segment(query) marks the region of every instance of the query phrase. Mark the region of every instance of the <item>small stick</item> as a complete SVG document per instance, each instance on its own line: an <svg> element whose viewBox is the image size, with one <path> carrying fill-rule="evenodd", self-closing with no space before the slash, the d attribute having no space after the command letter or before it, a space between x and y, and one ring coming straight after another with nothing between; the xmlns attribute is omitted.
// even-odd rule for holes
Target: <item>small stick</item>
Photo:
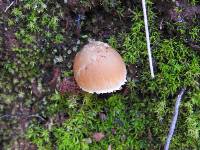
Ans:
<svg viewBox="0 0 200 150"><path fill-rule="evenodd" d="M43 121L44 121L46 120L42 117L36 114L35 115L33 114L34 115L30 115L26 118L30 118L34 117L38 118Z"/></svg>
<svg viewBox="0 0 200 150"><path fill-rule="evenodd" d="M7 115L0 116L0 119L7 118L5 117L12 118L17 118L23 116L24 114L17 115L13 115L5 114ZM27 116L27 118L31 118L34 117L38 118L43 121L45 121L45 119L37 114L34 114Z"/></svg>
<svg viewBox="0 0 200 150"><path fill-rule="evenodd" d="M173 118L171 123L170 128L166 142L164 149L164 150L168 150L169 148L170 142L174 132L178 116L180 103L182 99L182 97L186 89L187 88L183 88L179 94L176 100L176 104L175 105Z"/></svg>
<svg viewBox="0 0 200 150"><path fill-rule="evenodd" d="M143 13L144 17L145 28L146 36L147 46L148 52L149 62L151 74L151 77L154 78L155 77L154 72L152 60L152 57L150 43L149 32L148 27L148 23L146 9L146 5L145 0L142 0Z"/></svg>
<svg viewBox="0 0 200 150"><path fill-rule="evenodd" d="M14 3L14 1L12 1L9 6L8 5L4 11L4 12L8 12L7 11Z"/></svg>
<svg viewBox="0 0 200 150"><path fill-rule="evenodd" d="M11 117L15 118L18 117L16 115L12 115L6 114L7 115L0 116L0 119L7 118L5 117L13 118Z"/></svg>

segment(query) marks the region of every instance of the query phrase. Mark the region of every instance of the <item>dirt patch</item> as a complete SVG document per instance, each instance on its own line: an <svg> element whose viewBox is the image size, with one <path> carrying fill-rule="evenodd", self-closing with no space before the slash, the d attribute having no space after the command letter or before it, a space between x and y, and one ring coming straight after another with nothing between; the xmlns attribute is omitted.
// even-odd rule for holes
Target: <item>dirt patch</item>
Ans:
<svg viewBox="0 0 200 150"><path fill-rule="evenodd" d="M2 0L0 0L0 11L2 14L5 9L6 7L6 2L5 2Z"/></svg>

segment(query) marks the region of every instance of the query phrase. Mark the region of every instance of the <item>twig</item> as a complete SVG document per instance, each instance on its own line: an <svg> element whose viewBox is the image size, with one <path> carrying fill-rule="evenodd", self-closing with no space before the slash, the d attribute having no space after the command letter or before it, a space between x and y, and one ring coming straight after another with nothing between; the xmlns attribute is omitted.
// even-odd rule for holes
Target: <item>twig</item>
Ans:
<svg viewBox="0 0 200 150"><path fill-rule="evenodd" d="M43 121L45 121L45 119L37 114L27 115L29 116L22 114L18 114L14 115L6 114L7 115L0 116L0 119L7 118L5 117L11 118L15 118L27 116L27 118L31 118L34 117L38 118Z"/></svg>
<svg viewBox="0 0 200 150"><path fill-rule="evenodd" d="M149 32L148 27L148 23L146 9L146 5L145 0L142 0L143 13L144 17L145 28L146 36L147 46L148 52L149 62L151 74L151 77L154 78L155 76L154 77L154 72L152 60L152 57L150 43Z"/></svg>
<svg viewBox="0 0 200 150"><path fill-rule="evenodd" d="M187 88L183 88L179 94L176 100L176 104L175 105L173 118L171 123L170 128L166 142L164 149L164 150L168 150L169 148L170 142L174 132L178 116L180 103L182 99L182 97L186 89Z"/></svg>
<svg viewBox="0 0 200 150"><path fill-rule="evenodd" d="M10 115L6 114L7 115L0 116L0 119L7 118L5 117L9 117L12 118L10 117L15 118L18 116L14 115Z"/></svg>
<svg viewBox="0 0 200 150"><path fill-rule="evenodd" d="M4 11L4 12L8 12L6 11L13 5L15 1L12 1L9 6L8 5Z"/></svg>
<svg viewBox="0 0 200 150"><path fill-rule="evenodd" d="M30 115L26 117L28 118L35 117L40 119L40 120L44 121L46 120L42 117L36 114L37 115Z"/></svg>

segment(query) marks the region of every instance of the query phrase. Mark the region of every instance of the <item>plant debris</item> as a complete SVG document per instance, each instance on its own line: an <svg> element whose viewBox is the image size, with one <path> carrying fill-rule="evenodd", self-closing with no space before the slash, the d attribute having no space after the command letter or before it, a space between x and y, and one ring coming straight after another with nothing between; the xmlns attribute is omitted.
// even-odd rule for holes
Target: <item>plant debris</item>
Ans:
<svg viewBox="0 0 200 150"><path fill-rule="evenodd" d="M65 78L60 82L59 86L59 90L61 93L62 94L70 93L74 93L78 94L81 90L77 84L76 83L74 78L67 77L69 78Z"/></svg>
<svg viewBox="0 0 200 150"><path fill-rule="evenodd" d="M100 142L105 136L104 133L100 132L97 132L93 133L92 137L96 142Z"/></svg>

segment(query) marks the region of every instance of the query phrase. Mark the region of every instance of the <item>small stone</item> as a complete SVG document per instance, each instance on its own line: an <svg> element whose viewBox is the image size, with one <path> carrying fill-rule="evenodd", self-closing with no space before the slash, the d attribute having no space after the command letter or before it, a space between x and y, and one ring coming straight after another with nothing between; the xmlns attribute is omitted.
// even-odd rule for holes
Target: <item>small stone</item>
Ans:
<svg viewBox="0 0 200 150"><path fill-rule="evenodd" d="M62 62L63 62L63 57L61 56L55 56L54 60L54 64L55 64L59 62L59 63Z"/></svg>
<svg viewBox="0 0 200 150"><path fill-rule="evenodd" d="M77 45L80 45L80 40L77 40Z"/></svg>
<svg viewBox="0 0 200 150"><path fill-rule="evenodd" d="M78 49L77 47L73 47L72 49L75 53Z"/></svg>
<svg viewBox="0 0 200 150"><path fill-rule="evenodd" d="M90 138L85 138L82 140L88 144L91 144L92 143L92 139Z"/></svg>
<svg viewBox="0 0 200 150"><path fill-rule="evenodd" d="M68 49L67 54L71 54L71 52L73 51L69 50Z"/></svg>

